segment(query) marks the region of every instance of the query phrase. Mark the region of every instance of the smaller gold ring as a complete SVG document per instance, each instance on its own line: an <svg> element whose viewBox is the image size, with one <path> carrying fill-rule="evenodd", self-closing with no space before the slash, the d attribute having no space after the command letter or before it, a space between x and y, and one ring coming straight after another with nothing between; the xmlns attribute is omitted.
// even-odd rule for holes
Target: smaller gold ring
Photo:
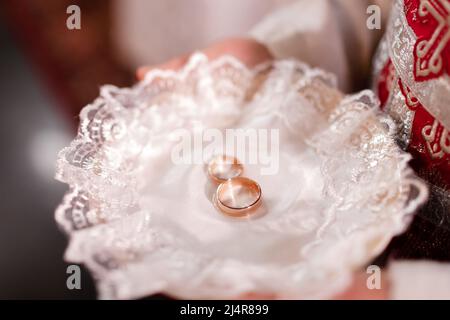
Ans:
<svg viewBox="0 0 450 320"><path fill-rule="evenodd" d="M237 158L225 155L219 155L212 158L208 165L208 174L211 179L217 183L221 183L229 179L237 177L241 175L244 170L243 165L239 162Z"/></svg>
<svg viewBox="0 0 450 320"><path fill-rule="evenodd" d="M216 191L215 200L217 208L223 213L229 216L236 217L240 217L247 216L255 212L261 203L262 192L259 184L249 178L241 177L235 177L237 178L232 178L220 184Z"/></svg>

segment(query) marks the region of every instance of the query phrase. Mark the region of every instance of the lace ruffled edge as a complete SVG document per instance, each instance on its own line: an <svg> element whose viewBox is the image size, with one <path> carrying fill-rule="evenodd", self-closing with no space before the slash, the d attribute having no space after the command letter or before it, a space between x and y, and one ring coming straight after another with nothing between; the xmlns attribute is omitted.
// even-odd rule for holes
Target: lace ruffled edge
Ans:
<svg viewBox="0 0 450 320"><path fill-rule="evenodd" d="M85 190L97 190L92 188L99 180L106 178L99 175L85 172L83 166L83 156L79 157L79 166L68 164L67 155L80 149L84 151L83 155L101 148L103 144L114 139L114 129L102 127L93 129L88 126L97 121L91 119L91 115L99 111L109 102L115 108L124 108L114 97L123 94L134 94L133 89L120 89L110 86L104 86L101 91L101 97L92 104L87 106L80 114L81 123L78 135L68 148L64 149L59 153L56 178L70 185L70 190L65 196L62 203L56 211L55 216L58 223L71 237L74 232L109 221L109 218L93 210L102 200L90 198L93 192L89 193ZM411 156L399 150L400 169L405 189L412 190L404 208L399 213L392 217L395 223L386 225L396 227L384 229L383 239L372 253L376 255L382 252L392 237L401 233L407 228L414 212L427 198L427 189L422 181L415 177L408 165ZM84 263L94 274L97 279L101 298L116 298L135 297L140 296L130 292L128 296L121 296L116 293L122 291L129 292L129 288L119 288L128 285L123 281L126 274L116 274L112 276L105 271L93 257L79 260L73 259L74 255L70 254L69 259L77 262ZM200 54L196 54L182 71L178 72L157 70L150 72L142 83L138 84L135 88L144 88L152 85L156 79L176 77L185 78L189 71L194 69L198 62L207 62L207 58ZM340 285L337 281L334 290L330 288L329 293L336 292L346 284L350 276L349 270L360 266L369 260L367 256L354 254L342 269ZM124 210L131 212L138 209L133 204L133 192L123 194L124 197L108 203L108 208L113 216L120 217L120 212ZM217 67L223 64L230 64L245 71L248 76L253 76L269 66L264 64L250 71L237 60L231 57L225 57L212 62L211 65ZM334 87L334 81L333 77L317 69L311 69L300 63L295 62L306 75L305 78L310 80L318 78ZM349 246L356 241L360 244L359 248L368 248L376 237L381 236L366 237L354 235L346 241ZM367 90L351 99L369 98L368 104L375 108L378 104L375 98ZM153 290L148 290L147 294L154 292L165 291L163 287L156 286ZM393 125L384 114L383 117L390 131ZM373 230L367 230L368 234L380 232L380 227ZM232 293L236 295L246 292L237 290ZM103 132L99 135L92 135L92 132ZM71 241L70 247L77 246ZM353 253L359 250L348 250ZM180 292L179 297L184 297ZM68 215L72 216L69 220Z"/></svg>

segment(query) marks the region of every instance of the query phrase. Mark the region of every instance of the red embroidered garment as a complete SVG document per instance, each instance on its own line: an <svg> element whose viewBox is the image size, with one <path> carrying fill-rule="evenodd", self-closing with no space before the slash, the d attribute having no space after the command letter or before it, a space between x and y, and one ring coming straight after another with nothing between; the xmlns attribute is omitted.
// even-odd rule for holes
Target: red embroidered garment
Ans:
<svg viewBox="0 0 450 320"><path fill-rule="evenodd" d="M415 259L422 258L446 261L450 261L450 137L449 133L450 99L450 0L396 0L385 37L375 58L375 77L374 88L377 92L381 103L381 108L391 116L397 124L398 128L397 140L413 157L411 165L419 175L430 183L430 199L417 215L407 232L393 241L376 263L384 264L388 257L404 259Z"/></svg>
<svg viewBox="0 0 450 320"><path fill-rule="evenodd" d="M447 128L435 117L429 111L429 106L421 103L416 94L407 84L395 67L403 64L400 62L395 63L390 56L379 73L376 85L382 108L389 113L394 109L398 112L401 106L395 106L391 104L404 104L402 112L411 114L401 125L410 126L405 144L406 148L414 157L413 164L416 170L434 184L450 191L450 136ZM412 68L415 82L423 82L448 76L450 64L450 0L404 0L404 13L408 25L416 37L413 49L409 54L414 55L414 64ZM399 92L403 95L401 100L389 98ZM405 125L406 120L412 122ZM450 105L448 110L443 111L450 112Z"/></svg>
<svg viewBox="0 0 450 320"><path fill-rule="evenodd" d="M414 46L414 74L416 81L424 81L441 76L445 72L448 76L450 69L450 2L447 0L405 0L404 5L405 14L409 25L417 37L417 40Z"/></svg>

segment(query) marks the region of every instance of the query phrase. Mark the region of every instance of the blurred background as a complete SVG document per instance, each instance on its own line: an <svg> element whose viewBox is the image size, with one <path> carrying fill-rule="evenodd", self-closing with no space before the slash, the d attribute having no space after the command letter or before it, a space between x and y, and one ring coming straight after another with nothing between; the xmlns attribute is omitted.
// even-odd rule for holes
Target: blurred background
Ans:
<svg viewBox="0 0 450 320"><path fill-rule="evenodd" d="M98 94L100 84L130 85L133 81L133 70L122 66L115 61L109 40L110 1L79 1L83 16L82 30L67 30L66 25L66 8L75 1L20 1L2 1L0 5L0 86L1 90L0 123L0 144L2 152L0 169L2 173L0 211L0 298L38 298L90 299L96 297L93 282L87 270L82 269L82 290L68 290L66 286L66 263L62 260L67 241L66 237L58 228L52 216L67 187L53 179L57 152L71 141L76 134L77 115L81 107L93 100Z"/></svg>
<svg viewBox="0 0 450 320"><path fill-rule="evenodd" d="M79 110L98 96L99 87L104 84L128 86L135 82L135 70L139 65L160 63L170 58L205 46L222 38L245 33L264 15L275 7L293 0L250 0L239 3L239 11L227 1L216 1L213 6L209 0L186 1L174 0L160 1L134 0L1 0L0 5L0 92L1 96L0 115L0 146L2 153L0 169L2 173L0 211L0 299L24 298L29 299L61 298L92 299L96 297L94 284L87 270L82 269L82 290L68 290L66 286L68 264L62 259L68 239L58 228L54 220L54 211L68 187L54 180L56 154L74 138L78 124ZM66 12L69 5L78 5L81 10L81 30L68 30L66 23L70 15ZM174 14L173 19L168 20L165 15ZM235 18L233 24L229 23L231 17Z"/></svg>

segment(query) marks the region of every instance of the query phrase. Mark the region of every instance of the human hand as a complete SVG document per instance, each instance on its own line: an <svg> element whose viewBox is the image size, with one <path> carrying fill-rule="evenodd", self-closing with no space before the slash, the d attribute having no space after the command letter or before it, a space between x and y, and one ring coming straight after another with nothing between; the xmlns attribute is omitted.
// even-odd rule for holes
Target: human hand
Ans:
<svg viewBox="0 0 450 320"><path fill-rule="evenodd" d="M367 285L367 279L368 275L365 273L358 273L354 275L352 282L348 288L341 293L334 297L334 299L339 300L385 300L389 299L388 281L386 279L386 274L382 272L380 289L369 289Z"/></svg>
<svg viewBox="0 0 450 320"><path fill-rule="evenodd" d="M252 67L269 60L273 58L268 49L260 43L252 39L239 38L229 39L222 41L200 51L202 51L211 61L223 55L230 55L237 58L249 67ZM142 80L145 76L146 73L155 68L177 70L183 67L189 58L190 54L187 54L182 56L172 59L160 65L154 66L144 66L139 68L136 73L137 80Z"/></svg>

